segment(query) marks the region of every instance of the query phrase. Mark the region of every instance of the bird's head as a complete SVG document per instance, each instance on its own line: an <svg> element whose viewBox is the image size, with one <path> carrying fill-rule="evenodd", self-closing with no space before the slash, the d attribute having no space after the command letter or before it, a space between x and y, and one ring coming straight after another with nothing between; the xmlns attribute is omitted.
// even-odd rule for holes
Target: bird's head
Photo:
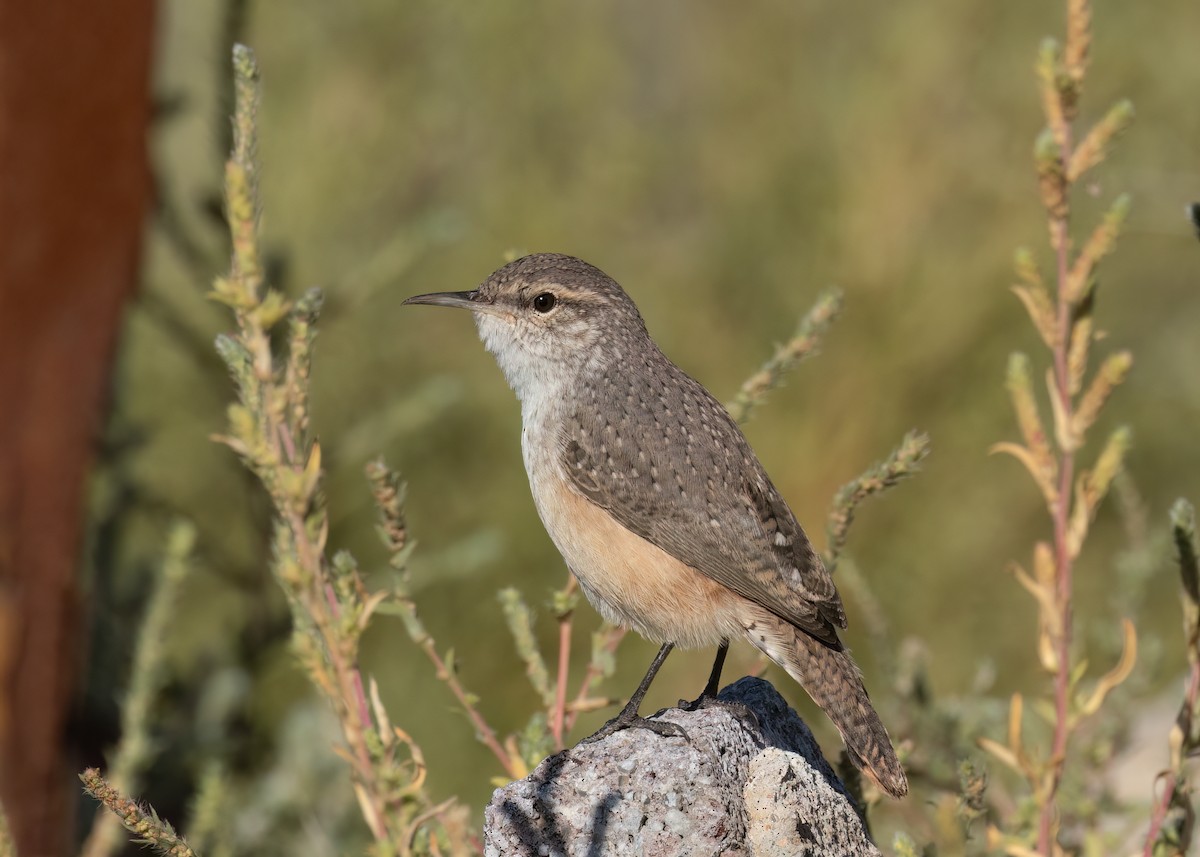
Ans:
<svg viewBox="0 0 1200 857"><path fill-rule="evenodd" d="M623 289L603 272L578 258L557 254L534 254L515 260L496 271L473 291L433 293L408 298L404 303L457 307L472 310L484 346L493 354L512 387L523 400L536 386L543 390L557 389L586 370L602 370L648 337L639 311Z"/></svg>

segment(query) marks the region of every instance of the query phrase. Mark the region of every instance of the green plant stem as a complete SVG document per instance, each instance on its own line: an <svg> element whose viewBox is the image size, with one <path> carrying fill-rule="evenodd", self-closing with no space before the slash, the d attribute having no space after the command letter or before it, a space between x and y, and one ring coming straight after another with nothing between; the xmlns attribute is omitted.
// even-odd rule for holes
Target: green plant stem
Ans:
<svg viewBox="0 0 1200 857"><path fill-rule="evenodd" d="M386 812L370 751L367 745L366 734L372 727L364 696L361 675L347 650L347 642L339 632L341 619L336 599L327 580L327 570L323 556L310 541L303 519L296 511L277 501L277 508L285 521L295 545L300 564L314 576L312 585L304 587L297 593L304 609L315 626L326 651L336 684L335 695L330 701L339 712L343 735L350 750L352 765L363 793L371 801L373 812L364 816L375 837L381 844L389 840L384 820ZM290 446L290 434L286 426L279 425L277 433ZM314 589L318 589L324 595L325 605Z"/></svg>
<svg viewBox="0 0 1200 857"><path fill-rule="evenodd" d="M319 494L321 474L319 445L308 437L308 374L314 323L320 303L319 295L309 295L293 303L265 285L258 238L259 199L257 191L256 126L260 82L253 53L243 45L233 46L235 102L233 148L226 169L225 191L232 249L230 277L216 280L212 296L233 309L238 329L237 337L220 337L217 347L233 372L241 404L230 408L232 437L224 438L261 480L275 508L275 572L291 606L303 662L315 684L333 706L341 726L355 790L365 820L382 853L392 853L386 779L390 758L374 757L367 738L375 732L357 665L358 640L371 611L362 606L365 595L356 571L346 580L345 603L362 614L346 617L334 584L334 571L324 553L328 518ZM286 362L280 367L272 350L271 329L287 316L291 323Z"/></svg>
<svg viewBox="0 0 1200 857"><path fill-rule="evenodd" d="M181 521L174 524L169 532L164 560L139 631L128 691L122 706L121 739L111 760L108 779L114 788L124 792L137 792L142 773L154 758L155 748L150 733L150 712L167 678L163 655L165 641L169 634L181 586L187 574L189 556L195 541L195 529L190 523ZM97 818L80 851L81 857L103 857L116 852L122 843L121 826L116 815L105 812Z"/></svg>
<svg viewBox="0 0 1200 857"><path fill-rule="evenodd" d="M186 830L194 849L202 852L207 851L215 855L228 852L231 839L229 832L228 815L231 809L230 785L224 762L219 759L211 759L206 764L198 780Z"/></svg>

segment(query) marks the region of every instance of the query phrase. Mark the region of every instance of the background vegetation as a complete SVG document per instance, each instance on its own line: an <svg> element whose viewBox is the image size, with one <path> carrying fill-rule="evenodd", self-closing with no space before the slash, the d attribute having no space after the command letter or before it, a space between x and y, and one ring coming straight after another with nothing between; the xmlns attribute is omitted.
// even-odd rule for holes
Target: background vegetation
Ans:
<svg viewBox="0 0 1200 857"><path fill-rule="evenodd" d="M1058 5L939 2L884 8L856 1L840 4L765 3L752 15L717 3L599 4L519 9L463 3L163 4L155 159L161 209L150 228L142 293L127 317L104 456L94 481L88 574L94 620L84 729L91 753L113 742L135 638L174 517L195 522L191 570L163 651L169 678L154 717L157 758L139 793L173 818L218 758L225 787L251 797L237 816L242 847L292 817L298 842L271 841L282 853L331 851L353 800L339 759L324 751L338 733L291 654L288 609L269 573L269 505L232 455L207 439L222 429L231 387L210 341L229 325L224 309L204 300L214 275L228 267L227 232L218 215L223 161L229 148L227 51L234 36L255 46L266 80L260 143L268 279L292 297L317 284L327 295L313 378L312 422L329 469L330 544L350 548L368 570L385 566L362 466L380 450L408 477L413 591L428 625L504 735L523 728L530 696L494 593L515 584L538 606L563 579L562 564L537 522L520 463L518 406L463 317L399 309L413 292L472 287L514 250L561 250L594 261L628 287L666 353L726 400L831 281L844 288L846 309L822 348L747 426L748 436L801 521L818 536L833 493L917 425L934 441L921 477L862 513L847 547L897 639L920 638L931 692L949 700L1037 685L1037 614L1005 568L1048 533L1043 504L1019 466L985 452L994 441L1018 437L1003 384L1009 351L1039 352L1037 337L1011 293L1013 247L1029 244L1050 268L1030 148L1043 123L1032 70L1039 37L1063 28ZM1137 680L1170 691L1162 710L1130 707L1121 725L1156 716L1147 744L1163 748L1183 666L1165 512L1178 494L1200 495L1198 251L1181 211L1199 192L1200 117L1190 110L1200 77L1193 55L1200 10L1182 1L1146 8L1101 1L1083 121L1095 121L1117 97L1136 102L1139 122L1076 200L1081 219L1094 222L1119 188L1135 203L1096 310L1110 342L1137 355L1132 375L1100 420L1101 437L1119 421L1133 429L1126 516L1103 507L1076 570L1080 639L1103 653L1119 617L1136 612L1145 645ZM378 618L363 641L363 671L377 677L388 712L423 748L434 798L456 794L477 809L500 770L396 619ZM671 659L647 705L694 696L707 673L706 652ZM878 671L861 604L849 595L850 637L878 697L896 676ZM1143 512L1146 583L1124 584L1115 560ZM653 648L629 637L605 694L627 694ZM1123 777L1146 800L1164 755ZM577 672L582 672L593 617L584 607L576 624ZM729 676L757 666L747 649L733 650ZM607 715L581 717L580 734Z"/></svg>

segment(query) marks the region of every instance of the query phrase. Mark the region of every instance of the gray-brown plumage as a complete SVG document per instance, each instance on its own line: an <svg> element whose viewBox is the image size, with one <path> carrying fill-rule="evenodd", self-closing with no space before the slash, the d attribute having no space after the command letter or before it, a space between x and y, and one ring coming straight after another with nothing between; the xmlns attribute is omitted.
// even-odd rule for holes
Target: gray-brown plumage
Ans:
<svg viewBox="0 0 1200 857"><path fill-rule="evenodd" d="M689 646L722 644L743 635L795 678L837 725L852 756L894 797L907 793L907 783L885 729L869 702L858 669L837 636L847 621L834 583L805 534L727 411L700 385L671 362L650 339L637 308L617 283L594 267L570 256L541 254L524 257L496 271L476 291L420 296L409 301L472 308L484 343L494 355L522 403L524 459L538 513L587 597L607 617L661 643ZM631 703L635 707L668 645Z"/></svg>

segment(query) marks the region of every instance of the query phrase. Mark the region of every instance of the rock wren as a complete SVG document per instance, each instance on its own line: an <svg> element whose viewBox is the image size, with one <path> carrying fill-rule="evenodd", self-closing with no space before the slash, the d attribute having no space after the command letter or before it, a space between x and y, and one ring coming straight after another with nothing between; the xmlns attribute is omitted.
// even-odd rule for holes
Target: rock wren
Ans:
<svg viewBox="0 0 1200 857"><path fill-rule="evenodd" d="M907 782L888 735L869 700L859 670L836 633L847 625L842 603L828 571L730 415L705 389L668 359L652 341L636 305L613 279L581 260L556 253L524 256L496 271L473 291L419 295L404 302L471 309L484 345L492 353L521 402L523 456L535 505L548 533L590 601L604 617L664 645L624 711L601 731L654 723L637 718L638 707L654 675L673 647L719 646L711 677L697 704L713 701L729 641L743 636L796 679L839 729L852 759L896 798L907 793Z"/></svg>

